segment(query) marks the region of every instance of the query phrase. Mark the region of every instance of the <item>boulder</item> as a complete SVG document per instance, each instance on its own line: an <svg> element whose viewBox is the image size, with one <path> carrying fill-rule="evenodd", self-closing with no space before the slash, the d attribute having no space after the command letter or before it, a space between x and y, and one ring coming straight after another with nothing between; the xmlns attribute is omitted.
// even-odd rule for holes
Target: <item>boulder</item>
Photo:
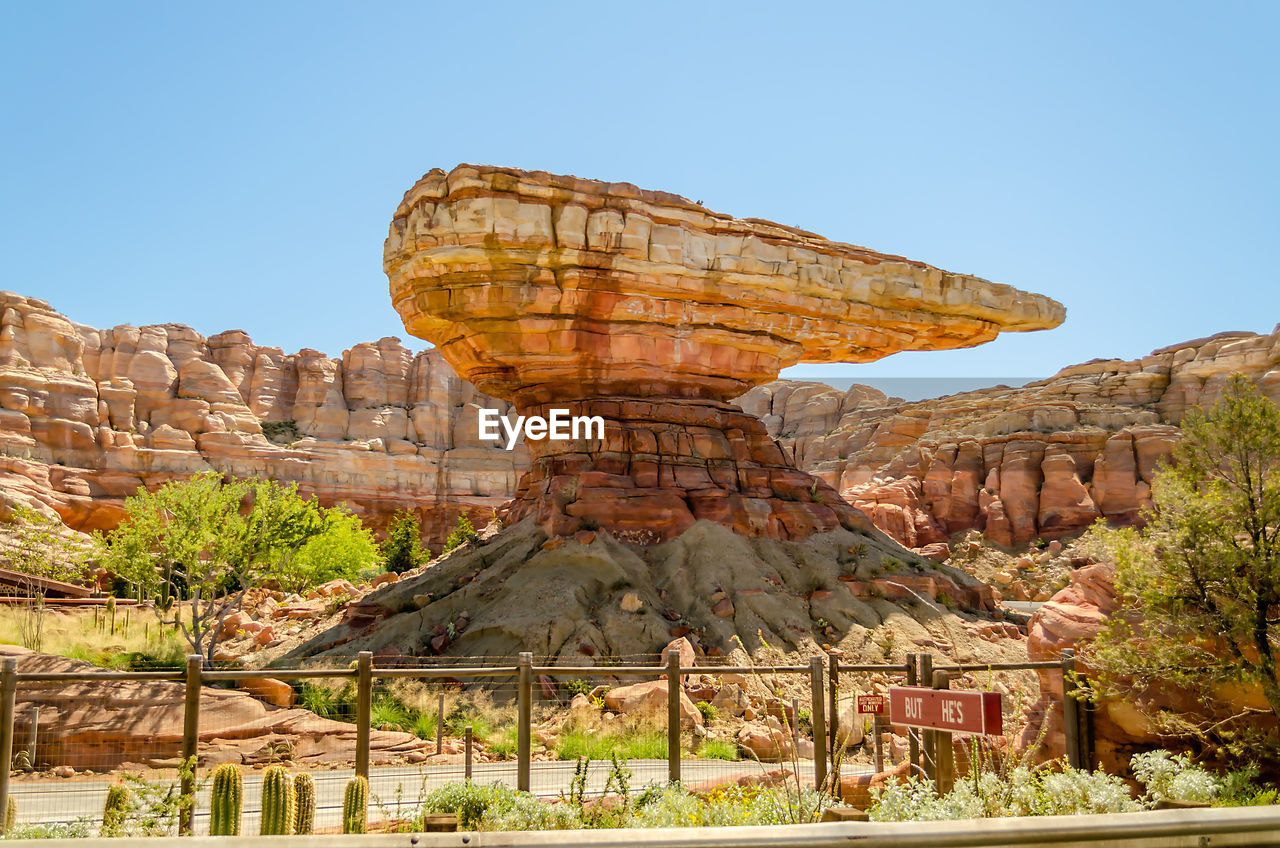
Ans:
<svg viewBox="0 0 1280 848"><path fill-rule="evenodd" d="M605 709L624 714L661 713L664 717L668 701L668 683L664 680L649 682L614 688L604 694ZM704 722L702 714L684 692L681 690L679 707L682 727L702 726Z"/></svg>
<svg viewBox="0 0 1280 848"><path fill-rule="evenodd" d="M744 756L763 762L778 762L795 754L794 741L789 733L779 727L752 723L744 725L738 732L737 741Z"/></svg>

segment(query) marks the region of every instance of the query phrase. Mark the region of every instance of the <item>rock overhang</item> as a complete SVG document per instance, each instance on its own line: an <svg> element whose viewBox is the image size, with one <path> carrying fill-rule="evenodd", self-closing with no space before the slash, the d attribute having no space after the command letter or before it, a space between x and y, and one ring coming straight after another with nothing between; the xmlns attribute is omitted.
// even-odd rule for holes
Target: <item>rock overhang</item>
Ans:
<svg viewBox="0 0 1280 848"><path fill-rule="evenodd" d="M737 219L668 193L643 190L631 185L486 166L460 165L451 171L431 170L407 193L395 213L383 253L393 301L410 333L434 342L461 373L487 393L518 401L660 393L727 400L775 377L780 369L801 362L870 362L899 351L952 349L985 343L1000 333L1047 329L1062 323L1066 310L1050 298L758 219Z"/></svg>

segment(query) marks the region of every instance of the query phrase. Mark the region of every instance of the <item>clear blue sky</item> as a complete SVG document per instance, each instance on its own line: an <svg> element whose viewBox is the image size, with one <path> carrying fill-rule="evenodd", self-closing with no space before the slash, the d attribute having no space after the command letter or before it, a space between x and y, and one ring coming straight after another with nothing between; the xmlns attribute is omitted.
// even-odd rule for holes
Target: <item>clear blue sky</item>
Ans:
<svg viewBox="0 0 1280 848"><path fill-rule="evenodd" d="M97 326L181 321L205 333L243 327L258 343L339 353L355 342L405 334L391 306L379 262L389 219L404 191L426 170L468 162L543 169L673 191L734 215L763 217L1053 296L1068 305L1068 323L1052 332L1009 336L972 351L899 355L869 366L831 366L826 376L1036 377L1092 357L1136 357L1158 346L1230 329L1270 331L1280 318L1280 280L1275 270L1280 186L1280 3L1059 2L749 3L40 3L8 0L0 9L0 287L46 298L72 319Z"/></svg>

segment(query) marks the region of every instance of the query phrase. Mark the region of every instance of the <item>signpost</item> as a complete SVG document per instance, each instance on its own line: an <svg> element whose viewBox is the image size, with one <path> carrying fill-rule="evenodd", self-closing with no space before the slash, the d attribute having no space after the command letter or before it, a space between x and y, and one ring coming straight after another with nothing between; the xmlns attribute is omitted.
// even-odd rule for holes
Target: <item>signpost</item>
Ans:
<svg viewBox="0 0 1280 848"><path fill-rule="evenodd" d="M883 695L871 694L863 694L857 696L856 703L857 712L861 714L883 715L885 711L885 699Z"/></svg>
<svg viewBox="0 0 1280 848"><path fill-rule="evenodd" d="M874 762L876 773L883 772L883 730L882 717L886 709L885 699L883 695L873 694L859 694L856 699L856 713L861 714L868 714L873 715Z"/></svg>
<svg viewBox="0 0 1280 848"><path fill-rule="evenodd" d="M918 687L894 687L889 690L890 723L896 725L941 730L952 733L998 735L1002 733L1001 695L995 692L959 691Z"/></svg>

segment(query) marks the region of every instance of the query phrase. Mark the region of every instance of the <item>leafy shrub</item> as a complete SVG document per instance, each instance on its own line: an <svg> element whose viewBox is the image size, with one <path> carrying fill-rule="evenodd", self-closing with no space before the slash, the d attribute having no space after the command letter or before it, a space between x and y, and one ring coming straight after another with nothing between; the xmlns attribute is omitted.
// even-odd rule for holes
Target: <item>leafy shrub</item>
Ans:
<svg viewBox="0 0 1280 848"><path fill-rule="evenodd" d="M685 827L751 825L779 825L817 821L824 809L834 803L829 797L812 790L804 790L799 793L778 788L765 789L733 786L716 790L702 800L677 785L648 789L639 796L624 824L628 827Z"/></svg>
<svg viewBox="0 0 1280 848"><path fill-rule="evenodd" d="M261 422L262 433L269 441L281 445L288 445L298 440L301 436L295 420L286 420L282 421L267 421Z"/></svg>
<svg viewBox="0 0 1280 848"><path fill-rule="evenodd" d="M696 706L702 715L705 722L710 722L717 719L719 712L717 707L706 701L697 701Z"/></svg>
<svg viewBox="0 0 1280 848"><path fill-rule="evenodd" d="M333 718L349 714L353 708L351 697L354 691L350 687L339 690L324 685L302 682L299 688L299 706L312 712L322 718Z"/></svg>
<svg viewBox="0 0 1280 848"><path fill-rule="evenodd" d="M588 697L595 687L588 681L580 678L575 678L564 681L562 685L571 696L581 694Z"/></svg>
<svg viewBox="0 0 1280 848"><path fill-rule="evenodd" d="M410 730L414 725L414 719L407 708L398 700L389 696L383 696L375 699L371 702L370 717L371 725L376 728L389 728L395 730Z"/></svg>
<svg viewBox="0 0 1280 848"><path fill-rule="evenodd" d="M1165 750L1154 750L1134 755L1131 759L1131 767L1136 778L1146 789L1146 796L1151 804L1164 800L1180 800L1196 802L1210 802L1218 796L1222 788L1222 781L1191 761L1187 754L1172 754Z"/></svg>
<svg viewBox="0 0 1280 848"><path fill-rule="evenodd" d="M400 573L416 568L430 559L430 551L422 547L420 522L416 514L399 509L392 518L387 537L381 544L381 552L386 561L386 566L389 571Z"/></svg>
<svg viewBox="0 0 1280 848"><path fill-rule="evenodd" d="M1142 805L1131 797L1122 779L1099 770L1094 772L1068 768L1034 770L1018 765L1005 778L987 770L959 780L950 793L937 797L933 782L913 777L906 782L872 790L873 804L868 813L872 821L914 821L1001 817L1133 812L1142 809Z"/></svg>
<svg viewBox="0 0 1280 848"><path fill-rule="evenodd" d="M68 823L61 823L19 824L7 831L4 836L5 839L54 839L87 838L91 835L90 824L87 819L79 819L74 822Z"/></svg>
<svg viewBox="0 0 1280 848"><path fill-rule="evenodd" d="M476 540L478 534L466 515L459 515L454 530L447 536L441 554L446 554L457 548Z"/></svg>
<svg viewBox="0 0 1280 848"><path fill-rule="evenodd" d="M481 818L479 829L494 831L529 830L563 830L580 828L583 824L577 808L571 805L546 803L527 793L515 793L514 795L499 798L487 808Z"/></svg>

